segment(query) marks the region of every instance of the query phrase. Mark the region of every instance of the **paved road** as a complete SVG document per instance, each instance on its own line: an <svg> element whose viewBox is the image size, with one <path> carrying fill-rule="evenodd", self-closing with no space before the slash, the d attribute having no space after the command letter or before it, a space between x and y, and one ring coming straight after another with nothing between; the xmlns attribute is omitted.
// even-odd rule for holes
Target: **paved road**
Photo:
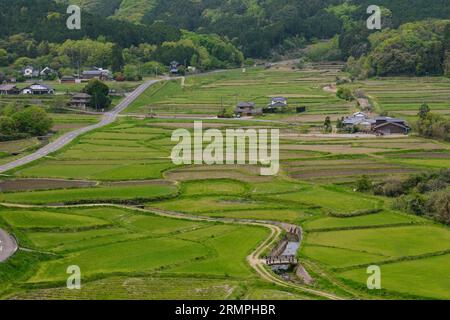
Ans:
<svg viewBox="0 0 450 320"><path fill-rule="evenodd" d="M34 161L46 156L62 148L79 136L85 133L105 126L115 121L118 115L124 110L138 97L147 89L147 88L162 80L151 80L141 85L134 91L120 102L113 110L104 114L102 119L99 123L70 132L60 137L53 142L40 149L34 153L17 160L4 165L0 166L0 173L3 173L9 170L16 168Z"/></svg>
<svg viewBox="0 0 450 320"><path fill-rule="evenodd" d="M0 229L0 263L5 261L10 257L17 251L18 247L16 242L14 238L4 231L4 230Z"/></svg>

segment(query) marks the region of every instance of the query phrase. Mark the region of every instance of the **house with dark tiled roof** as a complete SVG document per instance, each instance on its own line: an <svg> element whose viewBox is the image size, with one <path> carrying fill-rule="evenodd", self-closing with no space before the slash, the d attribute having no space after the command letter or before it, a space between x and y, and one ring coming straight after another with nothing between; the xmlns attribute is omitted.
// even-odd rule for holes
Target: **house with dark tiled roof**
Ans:
<svg viewBox="0 0 450 320"><path fill-rule="evenodd" d="M73 76L62 76L59 81L61 83L76 83L76 78Z"/></svg>
<svg viewBox="0 0 450 320"><path fill-rule="evenodd" d="M246 117L260 115L262 114L262 109L256 109L255 104L256 103L250 102L238 102L238 103L234 111L235 115L238 117Z"/></svg>
<svg viewBox="0 0 450 320"><path fill-rule="evenodd" d="M375 119L375 123L372 128L374 132L384 135L397 134L408 134L411 130L410 126L405 120L396 118L386 117L378 117Z"/></svg>
<svg viewBox="0 0 450 320"><path fill-rule="evenodd" d="M283 97L273 97L270 102L268 106L269 109L276 109L285 108L288 106L287 99Z"/></svg>
<svg viewBox="0 0 450 320"><path fill-rule="evenodd" d="M383 135L398 134L408 134L411 129L407 122L402 119L393 118L389 117L383 117L369 118L365 113L361 112L357 112L351 116L344 119L343 124L344 128L351 129L355 128L359 131L373 132L374 133Z"/></svg>
<svg viewBox="0 0 450 320"><path fill-rule="evenodd" d="M91 95L90 95L86 93L78 93L74 95L73 95L71 101L70 99L69 105L73 107L78 108L85 110L89 105L91 99Z"/></svg>
<svg viewBox="0 0 450 320"><path fill-rule="evenodd" d="M109 80L112 78L110 70L99 68L94 67L92 70L89 70L83 71L81 76L82 80L87 81L91 80L92 79L97 79L102 80L104 81Z"/></svg>

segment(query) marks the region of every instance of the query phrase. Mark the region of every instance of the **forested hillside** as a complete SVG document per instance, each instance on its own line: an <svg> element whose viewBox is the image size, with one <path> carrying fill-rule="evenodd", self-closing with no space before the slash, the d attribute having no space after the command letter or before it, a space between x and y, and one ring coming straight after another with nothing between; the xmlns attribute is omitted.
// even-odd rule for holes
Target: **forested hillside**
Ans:
<svg viewBox="0 0 450 320"><path fill-rule="evenodd" d="M0 43L0 49L7 50L0 59L11 63L20 57L35 58L41 54L36 49L41 42L63 43L69 40L98 40L116 45L124 50L121 60L134 64L155 61L166 65L169 60L176 59L202 69L236 66L244 61L243 57L276 59L282 56L299 57L300 51L312 44L304 56L312 61L327 60L349 60L348 69L354 77L361 77L406 74L424 75L450 73L448 24L444 19L450 19L450 7L442 0L380 0L377 4L381 6L383 14L383 31L373 31L366 29L367 6L373 3L369 0L275 0L269 1L243 0L111 0L0 0L0 26L4 43ZM83 11L83 28L77 31L67 29L64 22L67 18L66 7L70 3L80 4ZM34 46L28 45L26 49L14 47L19 43L27 43L35 41ZM321 42L330 39L334 41Z"/></svg>
<svg viewBox="0 0 450 320"><path fill-rule="evenodd" d="M112 17L151 25L154 21L161 20L173 26L191 31L210 32L229 37L247 56L269 56L274 49L282 51L297 47L305 40L330 38L341 31L345 22L337 16L333 7L345 3L350 7L356 7L351 13L351 18L358 20L367 20L366 8L374 3L370 0L279 0L273 1L243 0L169 0L76 0L86 9L99 14ZM392 14L392 26L397 27L406 22L422 20L426 18L450 18L450 6L443 0L380 0L375 4L388 8ZM68 0L58 0L72 3Z"/></svg>
<svg viewBox="0 0 450 320"><path fill-rule="evenodd" d="M108 0L104 1L94 0L55 0L56 2L61 3L67 5L73 4L78 5L85 10L90 12L95 15L106 17L110 16L115 14L116 10L120 7L123 2L128 2L130 1L116 0ZM137 0L132 2L138 2Z"/></svg>
<svg viewBox="0 0 450 320"><path fill-rule="evenodd" d="M66 12L67 7L56 3L51 0L0 0L0 23L1 37L6 37L20 33L26 33L32 35L33 39L39 41L62 42L68 39L82 39L86 37L95 39L101 36L124 47L146 43L158 44L164 41L171 41L179 39L180 35L179 30L168 25L163 25L160 23L147 26L139 25L124 21L115 21L108 19L95 16L85 12L82 17L83 21L83 27L79 30L69 30L66 26L66 21L68 16Z"/></svg>
<svg viewBox="0 0 450 320"><path fill-rule="evenodd" d="M244 55L227 39L211 33L202 34L185 31L161 21L146 25L95 16L87 12L82 13L82 26L80 30L69 30L66 25L66 21L69 16L65 5L51 0L14 0L10 1L0 0L0 28L2 32L0 39L0 83L9 78L15 78L20 81L25 80L22 71L25 66L32 66L39 70L49 67L55 72L50 77L78 75L80 71L94 67L111 68L116 79L138 80L145 76L166 71L170 62L175 61L181 62L180 73L188 66L203 70L241 66L244 61ZM88 8L100 8L106 2L84 1ZM104 11L113 10L105 6Z"/></svg>

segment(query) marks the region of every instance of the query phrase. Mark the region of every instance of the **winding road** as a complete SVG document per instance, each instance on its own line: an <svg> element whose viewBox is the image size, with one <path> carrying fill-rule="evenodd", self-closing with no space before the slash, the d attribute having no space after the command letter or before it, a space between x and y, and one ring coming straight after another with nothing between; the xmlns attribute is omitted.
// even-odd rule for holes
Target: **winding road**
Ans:
<svg viewBox="0 0 450 320"><path fill-rule="evenodd" d="M5 231L1 229L0 230L0 263L4 262L5 261L10 257L17 251L18 247L16 240Z"/></svg>
<svg viewBox="0 0 450 320"><path fill-rule="evenodd" d="M147 89L158 82L163 81L164 80L150 80L141 85L130 94L125 97L113 110L104 114L101 121L99 123L89 126L72 131L60 137L51 143L29 155L4 165L0 166L0 174L24 165L44 157L52 153L57 151L70 143L79 136L90 131L100 128L113 123L121 112L123 111Z"/></svg>
<svg viewBox="0 0 450 320"><path fill-rule="evenodd" d="M343 298L334 294L299 284L285 281L268 270L265 265L265 260L261 258L263 253L277 242L281 233L285 230L291 229L292 225L279 222L263 220L235 219L229 218L217 218L198 216L171 211L161 210L153 208L148 209L144 209L122 205L105 203L101 204L68 205L56 206L22 205L22 204L0 203L3 207L18 208L68 208L105 207L105 206L137 211L147 213L155 214L159 216L186 220L197 221L216 222L232 224L251 225L263 227L270 229L272 234L253 252L247 257L247 261L260 277L265 280L277 285L330 300L344 300Z"/></svg>

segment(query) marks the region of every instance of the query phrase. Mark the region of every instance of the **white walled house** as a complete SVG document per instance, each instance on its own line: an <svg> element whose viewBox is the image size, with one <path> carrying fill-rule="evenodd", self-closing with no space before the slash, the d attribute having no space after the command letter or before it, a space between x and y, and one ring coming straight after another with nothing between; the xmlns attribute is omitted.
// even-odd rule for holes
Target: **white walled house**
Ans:
<svg viewBox="0 0 450 320"><path fill-rule="evenodd" d="M55 93L55 90L52 88L48 86L43 84L35 83L23 89L22 89L21 93L25 95L50 95Z"/></svg>

